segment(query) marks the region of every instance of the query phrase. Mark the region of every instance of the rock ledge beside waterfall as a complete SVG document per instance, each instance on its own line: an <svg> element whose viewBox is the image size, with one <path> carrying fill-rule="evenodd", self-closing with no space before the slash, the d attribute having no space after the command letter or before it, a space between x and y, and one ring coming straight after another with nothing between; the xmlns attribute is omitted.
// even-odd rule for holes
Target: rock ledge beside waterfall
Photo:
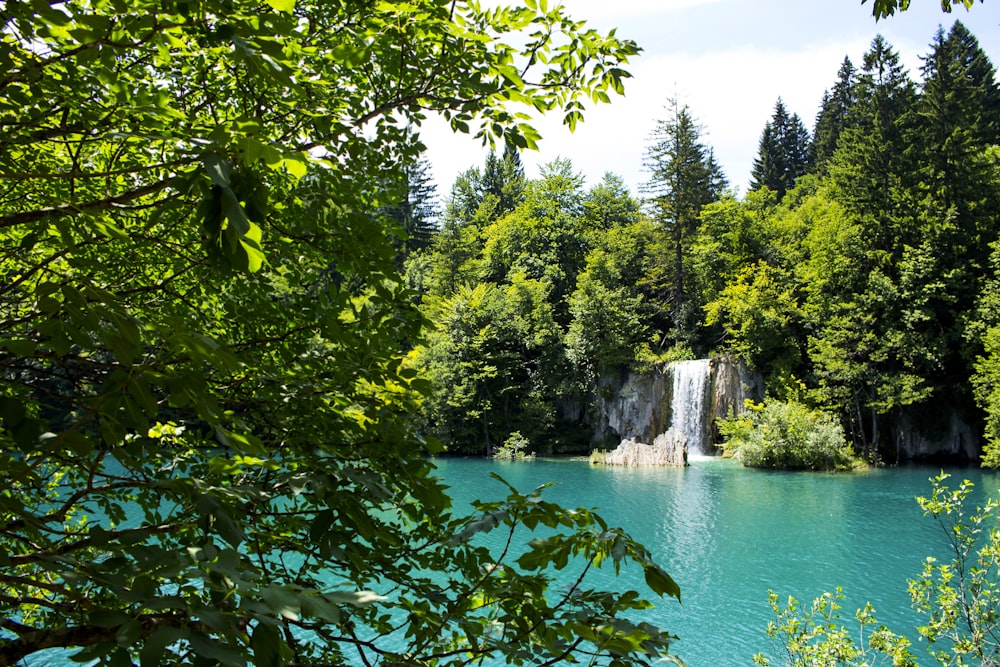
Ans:
<svg viewBox="0 0 1000 667"><path fill-rule="evenodd" d="M626 466L632 467L641 466L680 467L686 466L688 456L687 437L678 430L672 428L667 431L658 435L652 445L638 442L634 439L624 439L616 449L610 452L594 452L591 456L591 463L601 465Z"/></svg>
<svg viewBox="0 0 1000 667"><path fill-rule="evenodd" d="M635 372L622 376L603 378L596 402L596 418L594 422L594 445L609 447L616 442L631 440L641 443L655 442L657 437L671 429L680 430L687 438L686 445L693 454L717 455L715 420L740 413L745 409L745 399L761 400L763 396L763 379L743 364L727 357L666 363L646 372Z"/></svg>

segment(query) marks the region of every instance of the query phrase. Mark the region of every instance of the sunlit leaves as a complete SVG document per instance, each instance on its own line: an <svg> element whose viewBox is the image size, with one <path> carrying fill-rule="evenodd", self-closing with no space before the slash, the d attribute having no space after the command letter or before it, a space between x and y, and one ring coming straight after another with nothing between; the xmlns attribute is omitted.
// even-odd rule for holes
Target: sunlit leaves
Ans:
<svg viewBox="0 0 1000 667"><path fill-rule="evenodd" d="M457 650L493 655L565 657L580 614L610 619L636 605L633 594L549 605L544 576L485 566L512 559L470 544L488 525L456 519L425 455L435 447L415 432L413 416L425 382L405 360L424 323L394 264L397 246L381 214L396 193L385 191L422 148L413 130L429 112L446 112L457 128L534 147L531 114L584 100L607 101L603 80L585 75L593 64L615 69L637 50L632 43L586 30L554 8L481 10L437 1L336 3L289 0L183 3L97 1L89 3L7 3L0 45L0 446L0 612L18 621L4 631L2 664L31 660L40 645L70 647L78 660L111 664L341 664L367 650L362 660L390 662L404 624L406 662L429 662ZM544 314L542 285L525 280L517 286L523 320ZM509 530L526 502L514 498L492 527ZM546 503L525 514L533 527L562 510ZM498 641L481 638L485 622L512 630ZM663 644L631 644L654 655Z"/></svg>
<svg viewBox="0 0 1000 667"><path fill-rule="evenodd" d="M877 20L894 15L898 11L905 11L909 8L910 0L874 0L873 5L873 14ZM952 11L953 6L963 5L968 11L974 4L974 0L941 0L941 10L948 13ZM862 0L862 4L866 3L869 0Z"/></svg>

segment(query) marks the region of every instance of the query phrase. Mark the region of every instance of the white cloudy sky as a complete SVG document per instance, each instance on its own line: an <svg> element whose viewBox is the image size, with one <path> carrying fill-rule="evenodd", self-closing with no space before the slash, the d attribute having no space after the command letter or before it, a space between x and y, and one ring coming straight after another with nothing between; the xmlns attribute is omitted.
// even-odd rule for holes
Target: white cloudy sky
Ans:
<svg viewBox="0 0 1000 667"><path fill-rule="evenodd" d="M634 77L626 82L625 97L613 97L612 104L592 107L573 135L553 115L536 122L543 135L541 150L523 155L528 177L537 176L538 166L558 157L569 158L592 186L608 171L619 174L633 190L647 178L642 168L642 156L656 119L666 117L664 106L668 98L675 96L689 107L704 129L706 142L712 146L731 184L745 192L761 132L780 95L789 111L797 113L811 131L824 90L832 87L845 54L858 67L873 38L881 33L899 53L915 81L919 81L920 56L926 55L939 24L947 30L957 18L973 32L995 65L1000 64L1000 0L987 0L966 12L962 7L949 14L942 13L939 0L912 0L910 10L876 23L871 14L871 1L863 6L857 0L564 0L570 15L600 29L616 28L620 37L634 39L644 52L627 67ZM451 134L444 122L427 122L421 131L440 196L444 199L459 172L482 163L485 153L477 141Z"/></svg>

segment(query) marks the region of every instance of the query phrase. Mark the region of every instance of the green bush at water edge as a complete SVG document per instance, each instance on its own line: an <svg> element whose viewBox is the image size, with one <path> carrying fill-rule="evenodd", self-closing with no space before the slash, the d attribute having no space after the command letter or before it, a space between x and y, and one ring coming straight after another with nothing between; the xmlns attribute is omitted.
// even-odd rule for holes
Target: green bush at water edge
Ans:
<svg viewBox="0 0 1000 667"><path fill-rule="evenodd" d="M794 470L840 470L853 468L856 460L846 440L841 426L830 416L797 402L772 401L759 404L747 402L747 413L720 422L720 430L725 438L724 448L727 454L738 457L746 467Z"/></svg>

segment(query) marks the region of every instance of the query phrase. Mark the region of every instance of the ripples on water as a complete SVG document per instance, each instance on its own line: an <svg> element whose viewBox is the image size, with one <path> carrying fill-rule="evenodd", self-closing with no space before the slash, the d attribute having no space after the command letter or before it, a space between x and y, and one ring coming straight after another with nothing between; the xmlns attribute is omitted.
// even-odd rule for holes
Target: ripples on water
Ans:
<svg viewBox="0 0 1000 667"><path fill-rule="evenodd" d="M610 524L622 526L648 547L682 587L682 603L661 599L649 619L682 638L672 648L692 667L750 665L752 654L771 649L765 630L772 617L768 604L768 589L806 602L841 585L847 598L841 613L848 620L866 600L874 605L879 622L915 641L919 618L910 608L906 581L919 573L926 555L948 556L942 549L941 530L916 506L915 497L929 494L936 468L909 467L852 474L792 473L747 470L732 462L706 458L685 469L591 467L585 460L541 460L530 463L502 464L476 460L440 460L439 471L451 488L457 510L465 509L473 498L489 500L505 496L505 489L487 476L495 471L524 493L545 482L557 482L544 496L567 506L596 507ZM975 504L981 504L987 494L997 495L1000 476L971 468L951 471L953 487L966 478L976 483ZM614 581L609 570L599 574L601 586L641 588L641 572L628 572L624 581Z"/></svg>
<svg viewBox="0 0 1000 667"><path fill-rule="evenodd" d="M879 622L915 641L919 617L911 611L906 581L918 574L927 555L946 558L940 529L920 512L914 497L929 494L936 468L884 469L855 474L789 473L748 470L729 460L697 459L687 469L591 467L586 460L539 460L528 463L498 463L482 460L438 460L438 472L450 487L456 511L468 514L472 499L495 500L505 497L508 489L488 475L495 471L523 493L549 481L556 483L543 496L564 506L597 508L610 525L621 526L646 545L681 586L683 603L670 599L654 600L658 606L645 618L682 638L671 647L691 667L722 667L751 664L752 654L772 649L765 632L769 620L768 589L773 589L784 599L791 594L804 603L841 585L847 598L840 613L848 620L866 600L874 605ZM952 471L952 488L967 477L977 485L971 504L982 505L987 495L998 496L1000 475L969 468ZM624 571L622 580L615 580L611 568L603 568L590 581L592 587L645 590L638 567ZM71 665L63 651L41 653L30 666Z"/></svg>

